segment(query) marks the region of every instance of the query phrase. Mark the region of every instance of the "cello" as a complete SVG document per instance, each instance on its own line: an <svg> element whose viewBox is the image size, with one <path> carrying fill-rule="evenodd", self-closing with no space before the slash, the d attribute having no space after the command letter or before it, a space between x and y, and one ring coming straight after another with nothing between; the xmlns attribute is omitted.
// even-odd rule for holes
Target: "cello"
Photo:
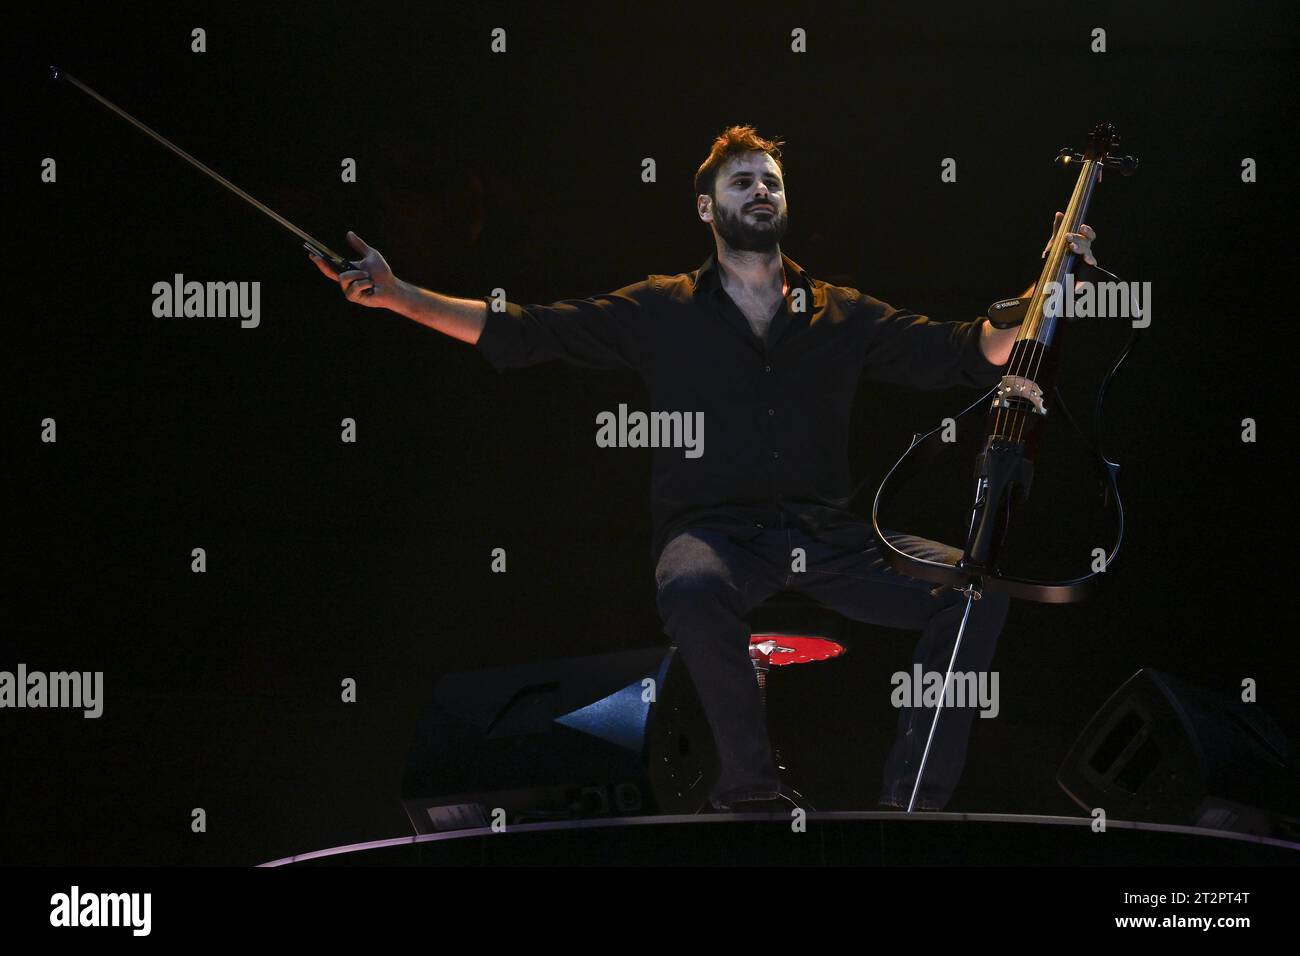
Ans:
<svg viewBox="0 0 1300 956"><path fill-rule="evenodd" d="M1144 323L1133 323L1126 341L1097 384L1090 429L1071 412L1064 387L1064 341L1080 321L1063 302L1075 290L1076 265L1092 276L1113 274L1077 262L1066 235L1078 231L1106 168L1128 176L1137 171L1137 159L1111 155L1120 140L1113 126L1104 123L1093 128L1085 151L1061 150L1055 160L1061 168L1080 167L1062 222L1046 251L1039 279L1030 296L993 303L987 319L997 328L1020 327L1000 381L979 399L928 433L918 433L878 487L871 509L871 528L883 556L899 572L943 587L953 587L965 595L965 607L908 809L913 810L972 604L986 589L1037 602L1071 603L1089 596L1118 555L1124 538L1124 513L1117 480L1119 465L1107 458L1102 441L1103 406L1107 390L1136 341ZM960 558L952 564L913 556L893 544L886 530L927 514L947 527L930 536L943 540L965 538ZM947 502L956 510L935 517Z"/></svg>

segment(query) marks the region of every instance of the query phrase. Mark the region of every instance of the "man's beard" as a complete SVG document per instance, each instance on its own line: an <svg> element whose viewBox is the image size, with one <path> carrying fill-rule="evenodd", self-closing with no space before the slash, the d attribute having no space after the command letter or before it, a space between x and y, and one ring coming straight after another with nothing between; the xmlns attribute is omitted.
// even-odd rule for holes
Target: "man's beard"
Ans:
<svg viewBox="0 0 1300 956"><path fill-rule="evenodd" d="M728 246L736 251L759 252L770 252L776 249L788 226L788 215L784 210L768 219L751 221L745 219L747 212L734 216L715 203L715 227Z"/></svg>

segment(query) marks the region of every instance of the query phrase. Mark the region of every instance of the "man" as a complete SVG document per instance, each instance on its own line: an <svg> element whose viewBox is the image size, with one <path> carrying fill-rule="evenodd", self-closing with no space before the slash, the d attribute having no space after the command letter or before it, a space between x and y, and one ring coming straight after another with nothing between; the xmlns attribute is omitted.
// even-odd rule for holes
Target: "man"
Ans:
<svg viewBox="0 0 1300 956"><path fill-rule="evenodd" d="M715 737L722 766L709 798L717 809L753 809L783 798L748 651L747 612L780 590L797 590L851 619L922 631L913 659L926 672L945 672L965 604L962 594L896 573L881 558L867 524L844 509L852 489L847 454L850 410L859 377L917 387L992 386L1008 359L1017 331L979 322L941 323L813 278L779 250L789 220L779 142L762 138L750 125L725 129L695 176L697 214L712 230L716 252L694 273L655 275L606 295L530 306L446 297L396 279L380 254L349 232L349 241L364 258L337 276L316 256L311 257L352 302L393 311L472 345L498 370L559 359L585 367L635 369L647 383L652 411L702 413L707 437L703 455L688 456L679 448L655 447L652 486L658 611L692 676ZM918 800L920 808L939 809L947 803L964 764L973 711L955 707L940 719ZM934 710L903 707L884 775L881 805L907 806ZM1009 606L1005 596L989 592L972 605L955 670L986 671ZM955 561L960 551L934 542L897 534L897 545L934 560ZM1070 245L1091 264L1091 230L1084 225Z"/></svg>

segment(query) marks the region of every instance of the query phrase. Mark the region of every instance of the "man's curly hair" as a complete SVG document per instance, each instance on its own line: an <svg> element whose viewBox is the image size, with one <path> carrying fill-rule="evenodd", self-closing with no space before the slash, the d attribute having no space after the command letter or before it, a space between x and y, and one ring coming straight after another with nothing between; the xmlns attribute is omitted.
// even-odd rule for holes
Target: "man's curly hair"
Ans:
<svg viewBox="0 0 1300 956"><path fill-rule="evenodd" d="M781 139L769 139L762 137L751 124L727 127L714 141L709 155L699 168L694 179L695 195L706 194L716 201L714 192L718 171L727 160L734 156L753 151L762 151L772 156L784 178L784 168L781 158L781 147L785 145Z"/></svg>

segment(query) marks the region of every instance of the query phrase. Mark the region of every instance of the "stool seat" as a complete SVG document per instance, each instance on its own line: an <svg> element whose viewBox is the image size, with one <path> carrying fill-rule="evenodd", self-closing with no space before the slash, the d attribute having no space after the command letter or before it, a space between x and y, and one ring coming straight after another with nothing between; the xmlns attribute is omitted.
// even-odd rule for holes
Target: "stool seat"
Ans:
<svg viewBox="0 0 1300 956"><path fill-rule="evenodd" d="M771 666L783 666L808 663L836 658L845 652L845 646L839 642L823 636L774 632L756 632L750 636L750 658Z"/></svg>

